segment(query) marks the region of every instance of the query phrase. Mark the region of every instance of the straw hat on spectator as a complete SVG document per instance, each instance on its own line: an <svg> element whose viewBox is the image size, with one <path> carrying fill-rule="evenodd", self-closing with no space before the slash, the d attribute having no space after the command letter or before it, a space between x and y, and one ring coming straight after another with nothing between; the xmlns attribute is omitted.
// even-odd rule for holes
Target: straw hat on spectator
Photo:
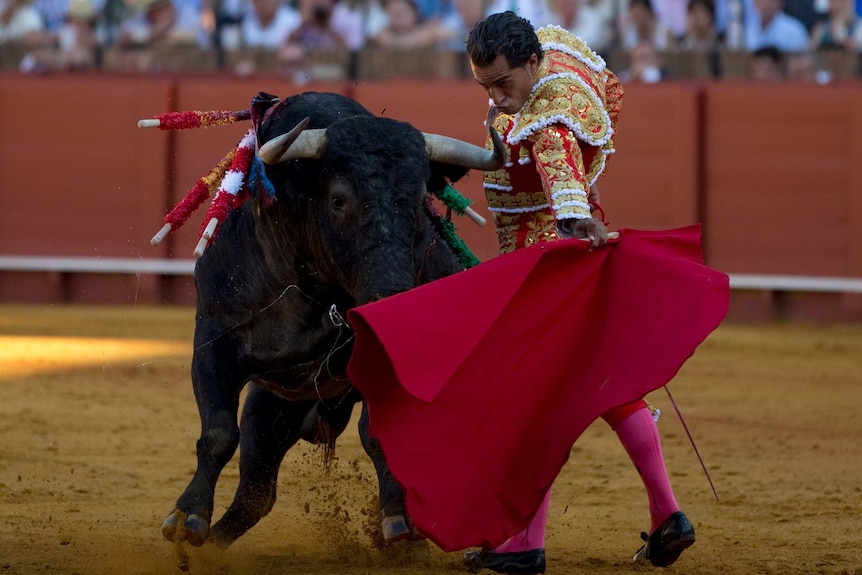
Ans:
<svg viewBox="0 0 862 575"><path fill-rule="evenodd" d="M97 15L96 9L91 0L71 0L68 9L68 17L72 19L86 21L95 19Z"/></svg>

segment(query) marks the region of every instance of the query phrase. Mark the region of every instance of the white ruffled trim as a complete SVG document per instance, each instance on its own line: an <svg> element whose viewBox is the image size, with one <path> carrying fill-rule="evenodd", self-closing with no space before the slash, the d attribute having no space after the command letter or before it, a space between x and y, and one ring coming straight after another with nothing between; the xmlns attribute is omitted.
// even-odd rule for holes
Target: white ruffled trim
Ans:
<svg viewBox="0 0 862 575"><path fill-rule="evenodd" d="M489 207L489 211L493 212L504 213L525 213L538 211L546 209L550 207L550 204L542 204L544 205L515 208L503 208Z"/></svg>
<svg viewBox="0 0 862 575"><path fill-rule="evenodd" d="M579 189L574 189L568 188L566 189L562 189L552 194L551 199L554 200L559 196L564 194L568 195L572 195L581 196L585 198L588 197L586 192Z"/></svg>
<svg viewBox="0 0 862 575"><path fill-rule="evenodd" d="M519 131L518 125L522 117L520 110L514 117L512 129L506 139L511 146L519 143L541 129L556 123L561 123L573 131L582 141L599 148L612 138L614 132L610 118L604 106L599 104L602 115L608 128L604 136L598 139L584 131L582 127L564 115L556 115L544 118L525 127ZM558 73L547 76L536 83L528 99L532 98L535 93L544 83L553 79L564 78L569 78L578 83L598 100L599 99L585 81L573 73Z"/></svg>
<svg viewBox="0 0 862 575"><path fill-rule="evenodd" d="M482 185L487 189L492 189L502 191L512 191L513 187L511 186L505 186L497 184L489 183L486 182Z"/></svg>
<svg viewBox="0 0 862 575"><path fill-rule="evenodd" d="M532 162L530 157L519 158L518 163L521 165L526 165Z"/></svg>
<svg viewBox="0 0 862 575"><path fill-rule="evenodd" d="M604 172L606 165L608 152L600 156L601 163L599 168L596 172L595 176L589 181L589 186L592 186Z"/></svg>
<svg viewBox="0 0 862 575"><path fill-rule="evenodd" d="M556 219L560 220L569 219L587 219L592 217L591 215L587 215L581 214L574 213L570 214L556 215Z"/></svg>
<svg viewBox="0 0 862 575"><path fill-rule="evenodd" d="M512 162L509 161L504 164L504 167L509 168L511 168L513 166Z"/></svg>
<svg viewBox="0 0 862 575"><path fill-rule="evenodd" d="M557 50L565 53L575 58L597 73L603 72L607 66L605 60L598 54L591 50L591 54L595 59L595 61L585 56L583 52L577 50L566 44L554 42L547 42L540 45L545 50ZM576 37L587 45L582 39L561 27L556 25L549 25L542 27L548 29L556 29Z"/></svg>
<svg viewBox="0 0 862 575"><path fill-rule="evenodd" d="M556 203L552 206L555 212L556 212L563 208L568 207L579 207L585 209L589 212L589 204L585 202L574 200L570 200L559 203Z"/></svg>

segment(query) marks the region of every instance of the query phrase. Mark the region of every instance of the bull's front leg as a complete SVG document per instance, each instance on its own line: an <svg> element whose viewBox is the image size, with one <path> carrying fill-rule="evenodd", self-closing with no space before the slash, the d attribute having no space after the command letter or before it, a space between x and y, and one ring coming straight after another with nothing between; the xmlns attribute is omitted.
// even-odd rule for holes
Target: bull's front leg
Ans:
<svg viewBox="0 0 862 575"><path fill-rule="evenodd" d="M359 422L359 432L362 445L374 464L378 479L382 534L385 542L390 543L403 540L420 540L425 538L415 528L410 520L405 507L405 491L392 474L386 462L384 454L378 440L369 433L369 419L367 406L363 400L361 416Z"/></svg>
<svg viewBox="0 0 862 575"><path fill-rule="evenodd" d="M227 547L260 521L274 506L277 495L277 484L279 467L286 453L300 438L300 427L306 415L314 405L314 401L289 401L276 397L256 384L251 382L243 410L241 421L241 440L239 470L240 479L232 504L213 528L210 541L222 547Z"/></svg>
<svg viewBox="0 0 862 575"><path fill-rule="evenodd" d="M225 367L215 360L219 352L209 347L206 352L196 350L192 364L192 380L201 422L201 435L196 444L197 466L195 474L187 487L176 503L176 507L163 523L162 532L165 538L176 543L185 541L194 546L202 546L208 538L213 511L215 487L221 471L234 455L239 442L239 430L237 420L240 392L244 381L234 371Z"/></svg>

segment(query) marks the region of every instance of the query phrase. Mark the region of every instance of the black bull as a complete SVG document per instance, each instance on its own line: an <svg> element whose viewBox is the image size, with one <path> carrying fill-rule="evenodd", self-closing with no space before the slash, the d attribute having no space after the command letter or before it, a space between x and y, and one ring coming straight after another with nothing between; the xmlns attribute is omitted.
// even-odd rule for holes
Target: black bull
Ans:
<svg viewBox="0 0 862 575"><path fill-rule="evenodd" d="M345 374L352 349L352 332L343 319L348 309L443 277L463 269L445 241L435 235L427 193L463 176L470 168L489 169L502 164L502 146L494 133L495 152L421 132L406 123L374 116L354 101L334 94L307 93L281 101L271 97L262 98L253 112L266 173L275 190L275 199L267 202L258 191L222 223L215 242L196 264L197 309L191 377L201 421L196 473L161 528L165 537L178 543L229 545L257 523L275 504L278 469L288 449L302 439L331 446L349 422L355 402L362 400ZM378 442L368 434L367 410L363 407L359 428L362 445L373 461L378 476L381 523L385 541L417 537L404 508L403 490L390 473ZM220 473L240 446L240 480L231 506L211 529L215 486ZM239 393L247 383L249 387L238 426Z"/></svg>

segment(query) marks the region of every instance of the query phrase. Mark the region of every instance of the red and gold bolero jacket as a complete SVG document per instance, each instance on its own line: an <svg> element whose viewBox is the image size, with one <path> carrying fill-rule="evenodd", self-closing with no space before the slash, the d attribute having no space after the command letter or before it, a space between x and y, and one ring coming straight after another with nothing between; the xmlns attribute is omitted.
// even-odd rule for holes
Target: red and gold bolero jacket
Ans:
<svg viewBox="0 0 862 575"><path fill-rule="evenodd" d="M601 58L579 38L556 25L539 28L537 34L545 54L540 65L535 85L523 108L514 115L499 114L493 124L507 145L509 158L503 168L485 173L484 188L497 231L501 254L541 242L556 240L555 224L558 219L590 217L588 189L604 171L607 155L613 153L613 139L623 92L620 83Z"/></svg>

